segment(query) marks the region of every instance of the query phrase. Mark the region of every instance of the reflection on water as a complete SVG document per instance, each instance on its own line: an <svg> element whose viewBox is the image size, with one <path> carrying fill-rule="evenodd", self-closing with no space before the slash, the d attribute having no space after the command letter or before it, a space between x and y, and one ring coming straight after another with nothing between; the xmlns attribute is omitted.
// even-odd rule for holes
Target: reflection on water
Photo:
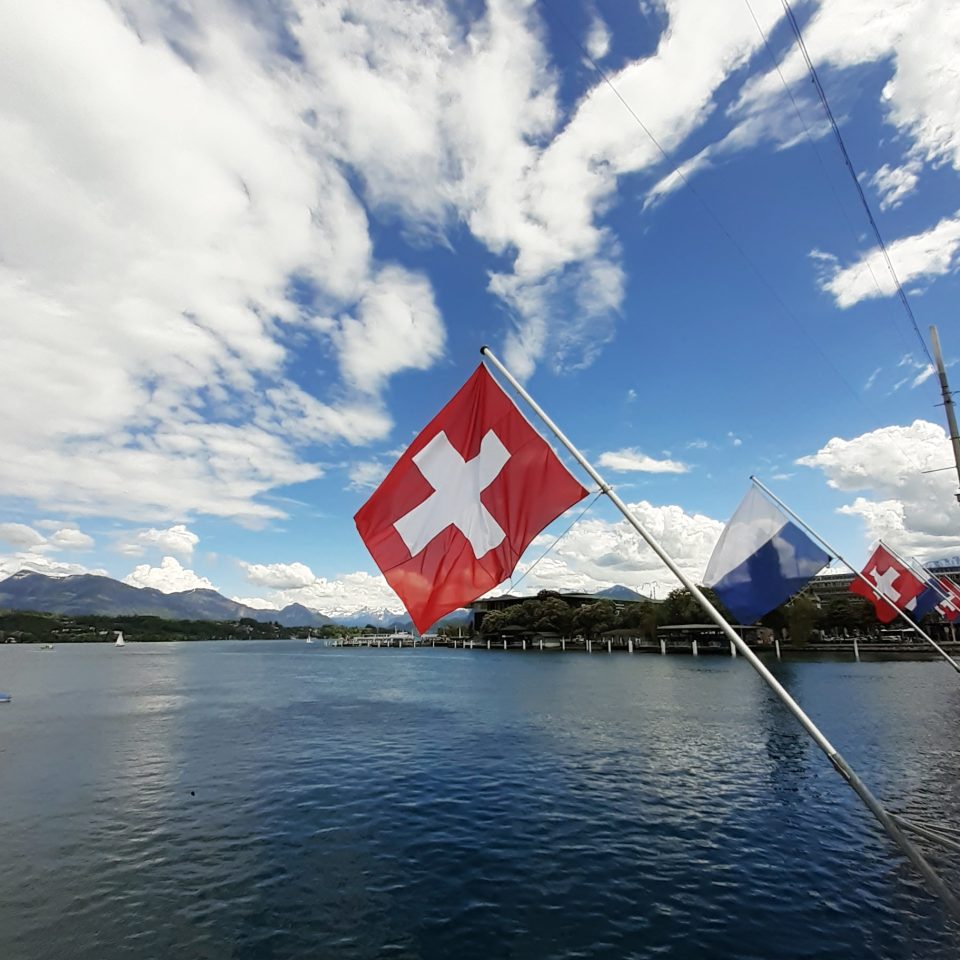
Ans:
<svg viewBox="0 0 960 960"><path fill-rule="evenodd" d="M742 659L450 651L332 650L292 642L66 647L42 656L29 647L0 648L0 683L16 700L0 708L0 957L15 960L178 956L212 958L830 957L955 958L960 939L808 739ZM950 667L936 663L783 663L770 664L877 793L919 817L956 822L960 809L960 688Z"/></svg>

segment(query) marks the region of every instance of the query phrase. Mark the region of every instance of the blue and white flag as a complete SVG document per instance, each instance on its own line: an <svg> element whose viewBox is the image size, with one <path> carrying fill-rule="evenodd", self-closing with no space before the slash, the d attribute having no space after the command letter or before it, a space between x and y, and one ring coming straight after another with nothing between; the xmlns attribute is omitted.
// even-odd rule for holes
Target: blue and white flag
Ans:
<svg viewBox="0 0 960 960"><path fill-rule="evenodd" d="M714 590L726 606L744 624L752 623L802 589L832 558L755 487L751 487L724 530L710 558L703 583Z"/></svg>
<svg viewBox="0 0 960 960"><path fill-rule="evenodd" d="M905 609L912 619L917 622L939 605L944 600L944 592L936 587L931 580L927 579L926 584L922 592L906 604Z"/></svg>

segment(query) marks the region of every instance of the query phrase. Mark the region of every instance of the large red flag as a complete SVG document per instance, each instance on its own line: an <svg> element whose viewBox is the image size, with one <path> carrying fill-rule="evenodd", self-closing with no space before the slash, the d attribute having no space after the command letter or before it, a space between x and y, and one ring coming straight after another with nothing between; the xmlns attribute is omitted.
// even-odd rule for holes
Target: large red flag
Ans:
<svg viewBox="0 0 960 960"><path fill-rule="evenodd" d="M923 591L925 584L902 563L895 558L890 552L882 546L878 546L862 571L863 576L875 586L884 599L879 598L861 579L855 577L850 586L851 591L864 597L874 604L878 619L883 623L888 623L895 619L898 614L898 608L902 609Z"/></svg>
<svg viewBox="0 0 960 960"><path fill-rule="evenodd" d="M960 587L949 577L944 576L937 579L940 585L947 595L936 608L937 612L941 614L944 618L951 622L955 621L960 614Z"/></svg>
<svg viewBox="0 0 960 960"><path fill-rule="evenodd" d="M476 599L510 576L524 550L540 531L587 493L481 364L463 387L417 437L355 517L358 532L388 582L401 599L418 630L423 631L447 613Z"/></svg>

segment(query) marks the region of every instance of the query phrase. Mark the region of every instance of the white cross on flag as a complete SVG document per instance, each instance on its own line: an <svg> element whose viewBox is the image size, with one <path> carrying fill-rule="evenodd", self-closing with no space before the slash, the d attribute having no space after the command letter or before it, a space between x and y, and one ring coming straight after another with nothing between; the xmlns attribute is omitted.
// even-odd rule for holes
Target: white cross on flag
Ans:
<svg viewBox="0 0 960 960"><path fill-rule="evenodd" d="M952 580L948 577L944 576L937 579L942 590L946 595L942 601L936 608L937 612L946 619L951 622L955 621L960 614L960 587Z"/></svg>
<svg viewBox="0 0 960 960"><path fill-rule="evenodd" d="M382 573L404 604L418 630L425 631L442 616L476 599L509 577L527 546L540 531L587 493L481 364L463 387L418 436L355 517L358 532Z"/></svg>
<svg viewBox="0 0 960 960"><path fill-rule="evenodd" d="M878 619L883 623L889 623L897 617L898 609L903 609L923 591L925 583L881 545L878 546L862 571L863 576L874 585L884 599L879 598L860 578L854 578L850 587L851 591L864 597L874 604Z"/></svg>

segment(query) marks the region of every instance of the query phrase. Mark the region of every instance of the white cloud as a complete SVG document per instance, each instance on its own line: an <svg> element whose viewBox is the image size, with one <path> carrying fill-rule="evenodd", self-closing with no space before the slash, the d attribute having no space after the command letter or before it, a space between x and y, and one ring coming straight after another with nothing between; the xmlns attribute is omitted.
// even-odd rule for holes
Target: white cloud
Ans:
<svg viewBox="0 0 960 960"><path fill-rule="evenodd" d="M332 335L339 351L341 369L346 380L358 390L376 394L390 375L405 369L428 369L443 354L445 330L435 303L429 281L394 266L382 270L363 293L354 316L343 316L334 325Z"/></svg>
<svg viewBox="0 0 960 960"><path fill-rule="evenodd" d="M189 560L200 538L183 524L177 524L165 529L150 528L136 532L132 540L121 541L116 548L120 552L129 556L141 555L147 547L155 549L165 554L171 554Z"/></svg>
<svg viewBox="0 0 960 960"><path fill-rule="evenodd" d="M144 563L136 566L132 572L123 578L122 582L138 588L150 587L166 593L180 592L196 589L216 589L210 580L197 574L193 570L184 568L175 557L165 556L158 567Z"/></svg>
<svg viewBox="0 0 960 960"><path fill-rule="evenodd" d="M383 479L392 465L376 460L354 462L348 469L349 482L348 487L355 490L369 490L375 488Z"/></svg>
<svg viewBox="0 0 960 960"><path fill-rule="evenodd" d="M301 571L310 571L303 563L266 565L244 565L249 570L258 567L258 581L269 588L271 579L278 584L291 584L274 589L265 597L256 598L256 602L246 598L242 601L251 605L279 609L291 603L298 603L334 618L353 615L362 610L383 610L398 614L403 612L402 604L381 575L359 571L334 578L315 577L307 583L307 576L288 573L293 567Z"/></svg>
<svg viewBox="0 0 960 960"><path fill-rule="evenodd" d="M253 8L199 4L188 17L132 0L120 12L97 0L78 0L67 9L49 0L11 10L0 39L0 200L6 229L0 239L0 309L7 320L0 335L0 351L17 358L0 385L5 410L30 410L30 417L6 416L0 424L0 493L77 513L167 520L198 511L255 523L283 513L258 498L274 488L320 476L320 468L301 459L298 444L335 441L364 442L384 436L391 426L376 397L353 397L349 388L356 380L370 394L407 361L395 355L368 368L359 363L355 337L304 321L314 314L357 315L371 344L383 343L382 325L396 332L398 312L413 324L420 338L412 365L422 369L438 358L444 330L422 278L373 261L367 219L343 172L351 157L337 131L344 112L365 100L359 84L348 92L354 103L330 103L331 92L312 71L283 57L266 22L252 23ZM340 350L348 385L323 403L292 382L286 334ZM400 145L417 139L397 136L387 162L402 166ZM343 44L335 62L364 64ZM344 14L338 43L357 25ZM307 293L292 297L293 280Z"/></svg>
<svg viewBox="0 0 960 960"><path fill-rule="evenodd" d="M660 152L634 120L617 94L641 114L644 123L667 151L672 151L715 110L714 91L731 73L746 62L762 41L747 10L707 0L668 0L664 5L669 22L654 55L631 63L610 76L610 85L600 79L581 101L563 129L524 172L515 212L501 223L510 228L505 238L518 250L512 276L494 276L490 289L504 297L519 315L518 329L508 337L505 353L508 363L521 376L529 375L534 364L546 354L565 354L609 340L623 289L622 280L605 285L605 298L597 301L598 311L567 319L558 344L546 316L565 315L563 300L553 289L567 273L590 275L596 266L611 276L619 269L616 243L598 219L610 204L621 177L650 170L663 164ZM765 9L759 16L769 27L776 18Z"/></svg>
<svg viewBox="0 0 960 960"><path fill-rule="evenodd" d="M277 590L290 590L309 586L317 582L317 577L308 566L300 562L265 564L252 564L241 561L241 566L244 570L247 581L255 585L268 587Z"/></svg>
<svg viewBox="0 0 960 960"><path fill-rule="evenodd" d="M869 181L877 190L880 195L880 209L884 210L898 207L908 195L916 189L922 164L914 160L903 165L893 168L886 163L876 171Z"/></svg>
<svg viewBox="0 0 960 960"><path fill-rule="evenodd" d="M935 226L924 232L887 244L889 254L902 284L944 275L957 269L960 264L960 212L943 219ZM865 299L893 295L895 286L879 248L873 248L854 263L845 267L838 265L829 270L821 283L821 288L830 293L839 307L848 308Z"/></svg>
<svg viewBox="0 0 960 960"><path fill-rule="evenodd" d="M51 549L58 550L84 551L92 549L95 544L94 538L76 528L61 528L52 533L48 540L48 544Z"/></svg>
<svg viewBox="0 0 960 960"><path fill-rule="evenodd" d="M732 432L728 432L727 437L731 443L735 447L741 447L743 442L741 438L737 436Z"/></svg>
<svg viewBox="0 0 960 960"><path fill-rule="evenodd" d="M528 576L522 576L554 539L544 536L537 538L512 579L514 584L522 579L519 592L525 593L543 589L558 589L594 592L616 584L625 585L648 595L664 596L680 584L625 520L612 522L596 519L579 522L545 558L539 561ZM664 547L685 573L699 582L724 523L700 514L689 514L676 505L657 506L642 501L628 505L645 527ZM509 582L504 589L512 588Z"/></svg>
<svg viewBox="0 0 960 960"><path fill-rule="evenodd" d="M600 16L596 15L593 19L587 34L585 46L591 58L596 61L602 60L609 51L611 39L610 31L605 22Z"/></svg>
<svg viewBox="0 0 960 960"><path fill-rule="evenodd" d="M0 542L5 542L22 551L32 551L40 553L63 550L81 551L91 549L94 544L93 538L76 528L62 527L54 531L49 537L45 537L32 527L21 523L9 522L0 524Z"/></svg>
<svg viewBox="0 0 960 960"><path fill-rule="evenodd" d="M28 525L12 522L0 523L0 540L18 549L26 549L35 548L46 544L46 538Z"/></svg>
<svg viewBox="0 0 960 960"><path fill-rule="evenodd" d="M952 464L952 450L944 429L932 423L918 419L908 426L887 426L850 439L833 438L814 454L799 458L797 464L820 469L831 487L845 492L866 493L840 508L840 513L861 517L870 540L883 538L897 549L929 559L957 552L958 536L957 531L956 474L950 470L939 470Z"/></svg>
<svg viewBox="0 0 960 960"><path fill-rule="evenodd" d="M685 473L689 471L689 467L684 463L668 459L658 460L644 454L633 448L625 448L617 451L609 451L601 453L598 462L601 467L606 467L617 472L677 473Z"/></svg>
<svg viewBox="0 0 960 960"><path fill-rule="evenodd" d="M42 574L53 577L59 577L84 574L88 573L106 576L108 571L100 568L90 569L80 564L70 563L36 553L27 552L9 556L0 556L0 578L5 578L23 570Z"/></svg>

